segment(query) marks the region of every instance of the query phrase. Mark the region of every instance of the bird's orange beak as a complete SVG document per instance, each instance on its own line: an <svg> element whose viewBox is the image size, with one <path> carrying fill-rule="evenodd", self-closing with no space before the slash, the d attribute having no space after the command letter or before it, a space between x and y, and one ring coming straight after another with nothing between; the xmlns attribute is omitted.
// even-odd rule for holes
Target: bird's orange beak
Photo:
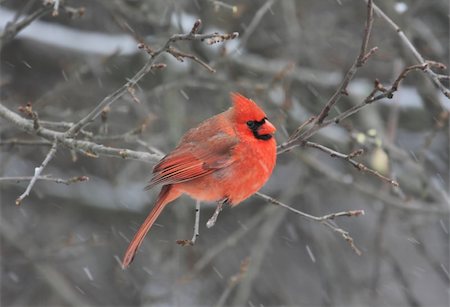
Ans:
<svg viewBox="0 0 450 307"><path fill-rule="evenodd" d="M270 134L271 135L275 133L276 129L276 128L271 122L266 119L263 125L258 129L258 133L262 135L266 134Z"/></svg>

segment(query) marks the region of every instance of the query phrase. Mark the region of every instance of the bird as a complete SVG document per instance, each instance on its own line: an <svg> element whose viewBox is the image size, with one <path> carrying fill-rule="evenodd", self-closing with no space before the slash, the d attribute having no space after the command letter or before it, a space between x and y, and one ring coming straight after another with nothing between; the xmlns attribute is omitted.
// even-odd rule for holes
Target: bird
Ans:
<svg viewBox="0 0 450 307"><path fill-rule="evenodd" d="M231 93L232 107L225 111L207 119L184 134L175 149L165 156L154 166L152 176L146 189L150 189L157 185L162 186L154 206L149 214L136 233L125 252L122 262L122 267L127 268L133 260L136 253L148 232L167 204L185 194L198 201L223 203L234 207L258 191L270 178L276 163L277 150L274 135L277 129L268 119L264 111L252 100L238 93Z"/></svg>

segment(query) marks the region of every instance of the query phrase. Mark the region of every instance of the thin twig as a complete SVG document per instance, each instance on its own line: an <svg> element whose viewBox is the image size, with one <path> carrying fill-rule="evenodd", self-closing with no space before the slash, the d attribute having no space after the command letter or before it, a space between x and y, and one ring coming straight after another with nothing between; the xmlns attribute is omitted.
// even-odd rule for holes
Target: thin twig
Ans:
<svg viewBox="0 0 450 307"><path fill-rule="evenodd" d="M227 248L234 246L238 243L240 239L246 235L249 231L255 227L265 219L272 215L272 211L270 205L256 214L249 220L246 222L245 227L241 227L236 230L228 236L222 240L216 245L208 249L208 250L195 264L193 268L192 272L188 278L198 273L204 269L213 259Z"/></svg>
<svg viewBox="0 0 450 307"><path fill-rule="evenodd" d="M293 134L292 133L288 140L289 141L296 140L301 134L304 128L310 124L315 120L315 117L313 116L309 118L299 126Z"/></svg>
<svg viewBox="0 0 450 307"><path fill-rule="evenodd" d="M106 146L88 141L72 139L73 138L67 138L64 132L60 132L41 127L35 131L33 121L25 119L5 107L0 102L0 117L6 119L11 123L25 131L25 132L39 136L49 141L53 141L56 139L60 144L72 149L76 150L90 157L98 157L98 155L102 155L125 159L132 159L147 162L154 162L158 161L163 157L160 154L144 152L140 152L127 149L115 148Z"/></svg>
<svg viewBox="0 0 450 307"><path fill-rule="evenodd" d="M354 151L353 153L348 154L344 154L327 147L323 145L308 141L306 141L304 146L315 148L329 154L333 157L337 157L342 159L348 162L354 166L354 167L360 171L366 172L371 174L394 186L395 188L399 186L398 182L381 174L377 171L372 169L357 161L352 158L359 155L363 154L362 150L358 151Z"/></svg>
<svg viewBox="0 0 450 307"><path fill-rule="evenodd" d="M343 120L358 112L373 102L383 99L389 99L393 98L395 92L397 91L400 84L407 76L410 72L417 70L423 70L431 64L427 62L426 64L414 65L406 67L393 82L389 89L383 87L379 81L375 80L373 89L367 97L360 103L352 107L330 119L326 120L319 124L316 120L313 121L313 125L303 133L296 132L311 123L311 118L297 129L287 141L278 146L278 155L289 151L296 147L303 145L305 141L322 129L330 125L339 123ZM378 92L382 92L380 94L376 95Z"/></svg>
<svg viewBox="0 0 450 307"><path fill-rule="evenodd" d="M394 81L389 89L383 87L378 80L375 80L374 87L372 91L361 103L354 106L331 119L323 123L322 128L334 123L339 123L339 122L356 113L366 106L371 103L385 98L389 99L393 98L395 92L397 91L400 84L407 76L411 72L417 70L424 70L428 64L424 63L426 64L407 66ZM378 92L382 92L378 95L374 95Z"/></svg>
<svg viewBox="0 0 450 307"><path fill-rule="evenodd" d="M52 6L42 6L34 12L19 22L7 23L7 24L4 30L0 35L0 50L9 42L21 31L29 25L35 20L40 18L44 16L52 11Z"/></svg>
<svg viewBox="0 0 450 307"><path fill-rule="evenodd" d="M36 178L36 180L43 181L47 181L56 182L54 183L69 185L75 183L87 181L89 180L89 177L85 176L78 176L72 177L68 179L57 178L46 175L42 176L28 176L6 177L0 177L0 183L3 182L12 182L17 183L23 181L30 181L34 178Z"/></svg>
<svg viewBox="0 0 450 307"><path fill-rule="evenodd" d="M318 160L315 156L305 154L300 157L303 162L328 178L340 184L347 186L351 185L352 189L379 200L393 208L401 210L406 213L415 214L433 214L441 216L446 216L450 215L450 212L447 206L439 202L427 203L412 199L407 202L403 201L400 199L371 186L372 185L363 184L353 179L351 175L337 171L324 165L322 161ZM342 179L346 177L346 181Z"/></svg>
<svg viewBox="0 0 450 307"><path fill-rule="evenodd" d="M347 87L350 81L351 81L358 70L367 60L370 55L373 54L376 49L367 52L368 43L370 36L373 23L373 13L372 0L368 0L367 13L366 23L364 31L364 35L362 41L360 52L358 56L355 61L346 74L341 84L322 110L317 117L315 121L317 124L321 124L328 115L329 112L336 102L340 99L342 95L347 95ZM307 135L307 132L304 133Z"/></svg>
<svg viewBox="0 0 450 307"><path fill-rule="evenodd" d="M350 246L353 251L359 256L363 255L359 248L355 245L354 240L350 235L348 231L343 230L343 229L338 227L334 224L326 220L326 221L321 222L335 232L341 235L344 239Z"/></svg>
<svg viewBox="0 0 450 307"><path fill-rule="evenodd" d="M128 89L134 87L137 83L140 80L150 71L156 59L164 52L169 52L172 43L179 41L205 41L210 44L236 38L239 34L237 32L230 34L221 34L217 33L207 34L196 34L200 25L196 25L201 22L198 20L194 25L192 30L186 34L173 34L160 49L154 50L144 44L140 44L139 47L146 50L149 54L149 58L145 64L136 74L117 90L111 94L105 97L102 101L98 103L96 107L83 118L66 131L66 137L73 137L83 128L101 114L101 113L104 108L109 106L123 95L128 92ZM201 63L205 67L204 63L197 58L197 62Z"/></svg>
<svg viewBox="0 0 450 307"><path fill-rule="evenodd" d="M364 215L364 210L354 210L348 211L329 214L322 216L314 216L296 209L288 205L283 203L278 200L267 195L259 192L254 194L256 195L272 204L280 206L290 211L300 215L310 220L320 222L325 225L329 228L338 233L348 242L352 249L356 254L361 255L361 252L356 246L353 239L348 232L340 228L329 221L337 217L344 217L342 216L351 217L355 217L359 216Z"/></svg>
<svg viewBox="0 0 450 307"><path fill-rule="evenodd" d="M184 62L184 58L188 58L198 63L207 69L209 72L214 73L217 71L214 69L202 60L196 56L195 55L183 52L173 47L169 47L166 51L178 60L178 61L183 62Z"/></svg>
<svg viewBox="0 0 450 307"><path fill-rule="evenodd" d="M58 144L59 143L55 140L51 148L46 157L42 163L39 167L35 168L34 175L30 181L24 193L19 196L15 201L16 205L20 205L24 198L28 196L30 192L36 181L44 169L47 165L53 158L55 156Z"/></svg>
<svg viewBox="0 0 450 307"><path fill-rule="evenodd" d="M66 130L70 128L74 125L74 123L68 122L60 122L50 121L40 120L39 123L44 127L48 128L57 129ZM82 130L79 131L79 133L88 138L92 138L94 136L93 133L82 129Z"/></svg>
<svg viewBox="0 0 450 307"><path fill-rule="evenodd" d="M332 220L338 217L355 217L360 216L365 214L363 210L353 210L334 213L329 214L322 216L315 216L296 209L288 205L281 202L276 199L269 196L258 191L255 195L273 204L280 206L293 212L304 217L313 221L322 222L328 220Z"/></svg>
<svg viewBox="0 0 450 307"><path fill-rule="evenodd" d="M380 9L377 5L373 4L373 8L377 14L387 22L395 31L399 36L401 40L405 45L412 53L416 59L419 64L423 64L427 63L422 56L411 42L407 37L401 28L390 18ZM441 83L439 75L432 71L430 67L425 67L424 71L440 90L446 97L450 99L450 90ZM371 2L371 0L364 0L367 2Z"/></svg>
<svg viewBox="0 0 450 307"><path fill-rule="evenodd" d="M354 62L347 72L338 88L319 113L314 119L311 126L301 133L296 132L301 128L310 122L303 123L289 139L288 141L278 146L279 149L278 154L280 154L288 151L295 147L299 146L299 143L308 139L318 131L328 124L324 125L324 121L332 108L340 99L343 95L347 95L347 87L349 83L353 78L358 70L360 68L366 63L368 59L376 50L376 48L372 48L371 50L367 51L368 44L373 24L373 5L372 0L369 0L367 7L367 16L360 51Z"/></svg>
<svg viewBox="0 0 450 307"><path fill-rule="evenodd" d="M234 50L230 52L230 55L234 53L245 45L250 37L256 29L259 24L266 13L268 12L275 1L276 0L268 0L258 9L253 18L248 26L245 30L244 33L241 38L238 45Z"/></svg>

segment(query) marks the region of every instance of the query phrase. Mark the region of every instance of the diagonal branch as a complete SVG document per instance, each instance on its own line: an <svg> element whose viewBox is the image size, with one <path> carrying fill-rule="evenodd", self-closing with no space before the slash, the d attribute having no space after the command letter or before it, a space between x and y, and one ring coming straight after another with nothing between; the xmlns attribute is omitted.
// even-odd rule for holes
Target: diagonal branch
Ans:
<svg viewBox="0 0 450 307"><path fill-rule="evenodd" d="M155 153L141 152L128 149L116 148L106 146L89 141L79 140L66 137L65 133L48 129L41 126L36 129L32 120L25 119L7 108L0 103L0 116L27 133L39 136L47 140L52 142L56 139L60 144L72 149L76 150L90 157L97 157L101 155L109 156L124 159L130 159L148 162L155 162L161 159L162 155Z"/></svg>
<svg viewBox="0 0 450 307"><path fill-rule="evenodd" d="M349 154L345 154L341 153L323 145L314 142L306 141L304 146L312 147L320 150L331 155L332 157L336 157L340 158L354 166L357 170L371 174L392 185L395 187L399 186L398 182L394 180L383 175L377 171L370 168L360 162L353 159L355 157L362 154L364 150L358 150L353 152Z"/></svg>
<svg viewBox="0 0 450 307"><path fill-rule="evenodd" d="M322 216L315 216L296 209L288 205L281 202L276 199L269 196L260 192L256 192L255 195L273 204L280 206L306 218L310 220L318 222L322 222L328 220L332 220L338 217L354 217L364 215L364 210L353 210L334 213L329 214Z"/></svg>
<svg viewBox="0 0 450 307"><path fill-rule="evenodd" d="M56 183L61 184L69 185L75 183L87 181L89 180L89 177L85 176L78 176L72 177L68 179L57 178L46 175L42 175L44 176L29 176L7 177L0 177L0 182L13 182L17 183L23 181L30 181L34 178L41 181L48 181Z"/></svg>
<svg viewBox="0 0 450 307"><path fill-rule="evenodd" d="M117 90L103 99L92 111L79 121L70 128L69 128L65 134L66 137L73 137L84 127L98 116L99 116L104 109L113 103L128 91L128 88L132 87L150 71L155 59L156 58L151 57L141 69L128 81Z"/></svg>
<svg viewBox="0 0 450 307"><path fill-rule="evenodd" d="M275 0L268 0L258 9L254 16L249 25L245 30L244 34L243 34L237 47L232 51L229 53L233 53L235 52L241 48L246 44L250 37L256 29L264 16L270 9L273 4L274 4Z"/></svg>
<svg viewBox="0 0 450 307"><path fill-rule="evenodd" d="M407 48L410 50L419 64L423 64L427 63L422 56L411 42L407 37L401 28L390 18L380 9L377 5L373 4L373 8L378 15L382 18L393 28ZM428 66L424 68L424 71L446 97L450 99L450 90L443 85L440 80L441 76L430 69L432 68ZM371 0L366 0L366 2L371 2Z"/></svg>
<svg viewBox="0 0 450 307"><path fill-rule="evenodd" d="M170 47L174 42L181 41L204 41L208 44L213 44L217 42L222 42L228 40L234 39L239 36L237 32L230 34L221 34L217 33L207 34L196 34L202 22L198 19L194 24L192 30L186 34L173 34L160 49L154 50L151 48L144 44L139 44L139 48L146 50L150 57L145 64L136 74L117 90L104 98L94 109L70 128L66 131L66 137L73 137L84 127L100 115L104 108L109 106L126 93L128 92L129 88L133 88L151 69L155 61L162 53L167 52L173 54L173 48ZM193 55L181 54L179 50L178 56L189 57L199 63L211 71L211 67Z"/></svg>
<svg viewBox="0 0 450 307"><path fill-rule="evenodd" d="M51 148L46 157L42 163L39 167L35 168L34 175L30 181L24 193L19 196L15 201L16 205L20 205L24 198L28 196L32 188L44 169L47 165L54 157L55 156L58 144L57 140L55 140Z"/></svg>
<svg viewBox="0 0 450 307"><path fill-rule="evenodd" d="M356 73L360 67L362 67L367 60L376 50L375 48L367 52L367 48L373 23L373 13L372 0L369 0L367 7L367 17L360 52L353 64L347 72L342 82L336 91L316 118L315 123L321 124L328 115L331 109L341 97L343 95L347 95L347 87L349 83L353 78ZM304 135L308 135L307 130ZM304 136L305 140L308 137Z"/></svg>
<svg viewBox="0 0 450 307"><path fill-rule="evenodd" d="M311 118L305 123L300 126L294 134L290 137L288 141L282 144L278 148L278 154L291 150L294 147L299 146L299 142L307 140L319 130L326 126L324 122L330 111L343 95L347 95L347 87L349 83L353 78L358 70L360 68L365 64L371 55L378 49L375 47L368 51L367 50L373 23L373 4L372 0L369 0L367 6L367 16L365 24L364 33L359 54L352 65L347 72L338 88L317 116ZM310 126L301 133L300 132L305 126Z"/></svg>
<svg viewBox="0 0 450 307"><path fill-rule="evenodd" d="M289 151L298 146L305 145L306 140L315 134L320 130L332 124L336 124L356 113L370 104L385 98L389 99L393 98L394 94L398 89L401 82L412 72L417 70L421 71L425 71L426 68L431 66L438 67L443 67L442 63L428 61L423 64L418 64L406 67L393 82L389 89L385 88L378 80L375 80L373 89L371 92L363 101L330 119L324 121L320 124L314 121L312 117L302 124L292 135L287 142L283 143L278 146L278 155ZM304 128L314 122L313 126L301 133L300 133Z"/></svg>
<svg viewBox="0 0 450 307"><path fill-rule="evenodd" d="M29 25L35 20L40 18L44 16L52 11L52 6L42 6L34 12L25 18L18 22L11 22L7 23L5 29L0 35L0 50L9 42L21 31Z"/></svg>
<svg viewBox="0 0 450 307"><path fill-rule="evenodd" d="M358 255L362 254L360 250L356 246L353 239L348 232L340 228L335 224L331 222L334 218L346 216L347 217L355 217L359 216L364 215L364 210L353 210L335 213L328 214L323 216L314 216L296 209L288 205L283 203L278 200L267 195L259 192L254 194L272 204L280 206L306 218L313 221L320 222L335 232L340 234L349 244L353 251Z"/></svg>

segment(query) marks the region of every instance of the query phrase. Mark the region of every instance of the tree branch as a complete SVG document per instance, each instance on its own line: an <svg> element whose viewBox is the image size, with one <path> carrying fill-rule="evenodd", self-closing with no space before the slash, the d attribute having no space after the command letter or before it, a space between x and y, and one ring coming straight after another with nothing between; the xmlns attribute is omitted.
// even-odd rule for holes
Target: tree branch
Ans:
<svg viewBox="0 0 450 307"><path fill-rule="evenodd" d="M427 63L422 56L411 42L407 37L401 28L390 18L380 9L377 5L373 4L373 8L378 15L382 18L393 28L400 38L404 44L412 53L416 59L419 64L423 64ZM443 85L440 80L441 79L440 75L433 72L429 66L424 68L424 71L446 97L450 99L450 90ZM373 0L364 0L367 2L371 2Z"/></svg>
<svg viewBox="0 0 450 307"><path fill-rule="evenodd" d="M53 8L49 5L45 6L42 6L34 12L19 22L11 22L7 23L5 29L0 35L0 50L8 43L21 31L29 25L35 20L40 18L51 12Z"/></svg>
<svg viewBox="0 0 450 307"><path fill-rule="evenodd" d="M375 48L367 52L368 43L370 36L373 23L373 6L372 0L369 0L367 7L367 15L365 28L361 46L360 52L358 56L355 61L346 74L342 82L336 91L319 114L314 122L320 125L328 115L330 110L341 97L343 95L347 95L347 87L349 83L353 78L359 68L363 66L368 59L376 50Z"/></svg>
<svg viewBox="0 0 450 307"><path fill-rule="evenodd" d="M306 141L304 146L315 148L320 150L331 155L332 157L336 157L340 158L354 166L357 170L369 173L396 187L399 186L398 182L381 174L377 171L374 170L355 160L352 158L363 154L363 150L358 150L353 152L349 154L344 154L327 147L323 145L308 141Z"/></svg>
<svg viewBox="0 0 450 307"><path fill-rule="evenodd" d="M364 215L364 210L353 210L335 213L329 214L322 216L314 216L296 209L290 206L279 201L278 200L260 192L254 194L267 201L272 204L280 206L288 210L304 217L310 220L322 223L335 232L339 233L350 245L352 249L356 254L361 255L361 252L356 246L353 239L348 232L340 228L330 221L337 217L344 217L342 216L351 217L355 217L359 216Z"/></svg>
<svg viewBox="0 0 450 307"><path fill-rule="evenodd" d="M36 180L44 181L48 181L61 184L69 185L75 183L87 181L89 180L89 177L85 176L78 176L72 177L68 179L57 178L46 175L42 176L28 176L6 177L0 177L0 183L3 182L12 182L17 183L23 181L29 181L33 179L34 178L36 178Z"/></svg>
<svg viewBox="0 0 450 307"><path fill-rule="evenodd" d="M55 140L51 148L46 157L42 163L39 167L35 168L34 175L30 181L24 193L19 196L15 201L16 205L20 205L24 198L28 196L30 192L36 181L44 169L47 165L54 157L56 153L58 142Z"/></svg>
<svg viewBox="0 0 450 307"><path fill-rule="evenodd" d="M163 157L159 154L151 154L153 153L134 151L129 149L115 148L106 146L88 141L72 139L73 138L67 138L65 133L52 130L42 127L35 129L33 121L25 119L7 108L0 103L0 116L29 134L37 135L49 141L53 141L56 139L60 144L72 149L76 150L90 157L97 157L100 155L108 156L125 159L131 159L146 162L154 162L158 161Z"/></svg>
<svg viewBox="0 0 450 307"><path fill-rule="evenodd" d="M171 36L161 48L156 51L144 44L139 45L140 49L145 49L150 56L145 64L136 74L117 90L103 99L94 109L70 128L66 131L66 137L73 137L84 127L100 115L104 108L108 107L128 91L128 89L134 87L151 69L155 61L162 53L167 52L173 54L174 50L171 48L171 44L178 41L205 41L209 44L226 41L238 37L238 33L226 34L213 33L211 34L196 34L201 23L199 19L194 25L191 31L186 34L175 34ZM200 63L209 70L213 69L193 55L189 55L178 51L178 56L183 57L190 57L195 61Z"/></svg>

